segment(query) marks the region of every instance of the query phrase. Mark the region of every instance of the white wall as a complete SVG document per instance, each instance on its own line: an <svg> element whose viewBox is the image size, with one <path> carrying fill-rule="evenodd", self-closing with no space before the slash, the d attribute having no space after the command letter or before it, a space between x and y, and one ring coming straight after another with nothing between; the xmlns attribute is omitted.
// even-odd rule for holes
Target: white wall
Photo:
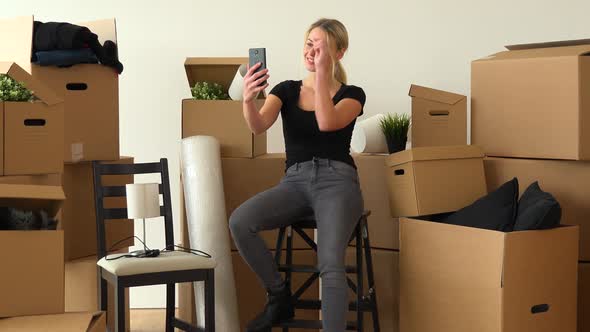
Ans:
<svg viewBox="0 0 590 332"><path fill-rule="evenodd" d="M590 2L582 0L549 1L545 0L448 1L428 0L402 1L397 0L383 1L370 0L275 1L171 0L163 1L135 0L71 1L61 0L43 1L19 0L3 6L0 17L36 14L36 19L73 22L112 17L117 17L120 54L125 70L120 80L120 120L121 154L134 156L141 162L167 157L170 163L174 213L178 217L180 114L181 99L191 96L182 63L187 56L247 56L248 47L266 47L272 85L286 79L300 79L305 73L300 57L304 31L310 23L322 16L338 18L349 28L350 48L344 60L351 84L362 86L368 94L364 117L383 112L409 112L410 100L406 93L410 84L415 83L464 94L469 94L470 61L501 50L503 45L551 40L588 38ZM165 304L163 289L137 289L132 292L132 307L157 307ZM278 122L268 133L268 152L281 152L284 148L281 128ZM154 247L163 246L163 227L148 227L148 241ZM141 226L137 224L137 234L141 235ZM175 235L178 240L178 224Z"/></svg>

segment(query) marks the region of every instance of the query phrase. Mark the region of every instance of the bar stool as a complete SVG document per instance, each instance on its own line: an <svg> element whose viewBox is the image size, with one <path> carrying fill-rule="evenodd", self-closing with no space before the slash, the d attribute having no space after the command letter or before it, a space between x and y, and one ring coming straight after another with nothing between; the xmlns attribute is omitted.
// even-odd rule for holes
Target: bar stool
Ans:
<svg viewBox="0 0 590 332"><path fill-rule="evenodd" d="M356 321L347 321L346 330L357 331L364 331L363 314L367 312L371 312L374 332L380 331L375 287L367 220L371 212L367 210L361 215L349 242L355 239L356 259L356 265L346 266L346 274L356 274L356 282L346 277L349 288L355 293L356 299L349 302L349 311L355 311L357 316ZM304 229L317 229L316 221L313 217L299 220L290 226L280 228L275 251L275 260L280 272L284 272L287 287L292 288L291 279L292 273L306 273L311 274L298 290L292 293L292 300L296 309L321 310L321 300L304 300L299 298L319 277L320 272L317 266L305 265L298 265L293 262L293 232L297 233L317 254L317 244L305 233ZM287 332L291 328L322 329L322 320L299 320L295 318L291 320L275 324L274 327L282 327L283 332ZM285 263L281 262L282 250L286 234ZM367 274L368 285L364 288L363 279L364 270Z"/></svg>

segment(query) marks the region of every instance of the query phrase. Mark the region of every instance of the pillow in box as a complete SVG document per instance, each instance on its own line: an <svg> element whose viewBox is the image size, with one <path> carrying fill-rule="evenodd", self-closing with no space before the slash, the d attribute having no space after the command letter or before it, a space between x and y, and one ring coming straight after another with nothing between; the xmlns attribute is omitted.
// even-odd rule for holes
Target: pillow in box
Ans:
<svg viewBox="0 0 590 332"><path fill-rule="evenodd" d="M549 193L542 191L537 180L526 189L521 197L519 203L514 229L515 231L530 230L536 230L554 228L560 224L561 214L561 209L560 205L554 197Z"/></svg>
<svg viewBox="0 0 590 332"><path fill-rule="evenodd" d="M444 220L445 223L464 226L508 232L513 230L517 214L519 189L517 177L505 183L494 191L479 199L472 204L454 213Z"/></svg>

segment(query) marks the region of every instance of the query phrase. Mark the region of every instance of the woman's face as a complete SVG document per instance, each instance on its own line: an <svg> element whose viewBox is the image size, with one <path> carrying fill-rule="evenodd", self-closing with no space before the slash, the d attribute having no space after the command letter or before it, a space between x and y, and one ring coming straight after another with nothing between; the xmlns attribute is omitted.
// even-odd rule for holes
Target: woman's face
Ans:
<svg viewBox="0 0 590 332"><path fill-rule="evenodd" d="M326 35L325 31L320 28L316 27L317 28L312 29L309 34L304 46L303 53L304 59L304 63L307 70L311 72L315 72L315 63L314 65L315 49L314 49L318 44L318 43L326 39ZM330 53L333 54L333 50L330 50Z"/></svg>

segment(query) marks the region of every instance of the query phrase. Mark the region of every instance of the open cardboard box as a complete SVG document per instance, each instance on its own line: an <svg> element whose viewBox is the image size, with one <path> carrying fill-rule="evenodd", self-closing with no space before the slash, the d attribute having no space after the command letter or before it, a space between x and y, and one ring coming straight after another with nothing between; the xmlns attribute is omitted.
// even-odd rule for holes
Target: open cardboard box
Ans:
<svg viewBox="0 0 590 332"><path fill-rule="evenodd" d="M249 128L243 115L242 101L226 100L196 100L191 98L182 100L182 138L198 135L213 136L219 140L221 148L221 157L228 157L249 158L261 155L266 153L267 145L266 132L255 136ZM194 87L195 83L203 81L218 83L227 91L240 65L248 63L248 58L187 58L184 64L190 88ZM265 96L261 93L256 101L256 105L260 109L264 103Z"/></svg>
<svg viewBox="0 0 590 332"><path fill-rule="evenodd" d="M412 99L411 132L411 147L417 147L463 145L467 145L467 100L466 96L411 84L409 95Z"/></svg>
<svg viewBox="0 0 590 332"><path fill-rule="evenodd" d="M459 146L429 147L415 148L392 154L386 160L387 166L386 173L391 213L391 217L400 217L421 216L456 211L472 203L487 194L486 183L483 164L483 153L478 146Z"/></svg>
<svg viewBox="0 0 590 332"><path fill-rule="evenodd" d="M82 162L73 164L65 164L63 178L63 188L67 198L61 209L58 228L64 230L65 261L69 261L73 259L85 257L97 254L96 218L94 188L94 181L91 162ZM134 245L134 239L129 237L134 236L134 221L130 219L105 220L106 248L114 250L128 247ZM123 186L134 182L134 175L110 175L102 177L103 185L108 186ZM106 208L126 208L126 197L107 197L104 201ZM133 157L122 157L115 161L109 161L103 163L122 164L131 164L135 161ZM118 242L117 246L112 246Z"/></svg>
<svg viewBox="0 0 590 332"><path fill-rule="evenodd" d="M579 227L565 225L549 230L512 232L508 233L412 219L402 218L400 224L400 332L472 332L519 332L524 331L547 332L576 332L576 289Z"/></svg>
<svg viewBox="0 0 590 332"><path fill-rule="evenodd" d="M13 62L0 62L0 74L4 74L21 83L32 92L36 100L32 102L18 102L0 101L0 175L26 175L52 173L62 173L64 160L62 150L64 139L64 113L62 100L55 95L52 90L34 78L17 64Z"/></svg>
<svg viewBox="0 0 590 332"><path fill-rule="evenodd" d="M118 75L112 68L99 64L80 64L68 68L46 67L31 64L34 16L26 16L0 20L0 61L14 61L38 80L50 87L63 100L65 130L61 129L64 134L64 143L61 145L65 162L75 162L85 160L116 160L119 156L119 108ZM117 42L116 25L114 18L89 22L77 23L88 28L99 37L101 44L106 40Z"/></svg>
<svg viewBox="0 0 590 332"><path fill-rule="evenodd" d="M88 312L70 313L54 315L49 315L27 316L21 317L0 319L0 330L4 332L94 332L106 332L106 318L104 312L99 311L97 312Z"/></svg>
<svg viewBox="0 0 590 332"><path fill-rule="evenodd" d="M472 62L471 92L472 126L472 143L481 146L487 156L556 159L590 160L590 40L508 46L506 50Z"/></svg>
<svg viewBox="0 0 590 332"><path fill-rule="evenodd" d="M0 259L3 263L0 286L0 317L7 317L64 313L64 259L63 230L45 230L11 231L0 231ZM21 185L1 184L0 189L0 206L11 207L27 210L36 210L43 209L52 217L56 215L65 197L62 188L58 186L28 185Z"/></svg>

